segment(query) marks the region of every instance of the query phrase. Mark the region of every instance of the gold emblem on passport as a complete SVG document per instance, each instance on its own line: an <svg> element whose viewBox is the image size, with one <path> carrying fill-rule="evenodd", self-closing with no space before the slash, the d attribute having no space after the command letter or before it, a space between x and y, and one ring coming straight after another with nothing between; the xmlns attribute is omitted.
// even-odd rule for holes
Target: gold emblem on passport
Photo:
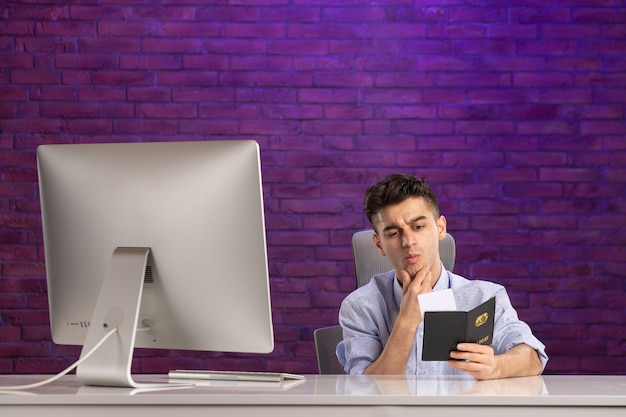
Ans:
<svg viewBox="0 0 626 417"><path fill-rule="evenodd" d="M476 318L475 323L475 327L479 327L487 322L489 316L487 312L485 312Z"/></svg>

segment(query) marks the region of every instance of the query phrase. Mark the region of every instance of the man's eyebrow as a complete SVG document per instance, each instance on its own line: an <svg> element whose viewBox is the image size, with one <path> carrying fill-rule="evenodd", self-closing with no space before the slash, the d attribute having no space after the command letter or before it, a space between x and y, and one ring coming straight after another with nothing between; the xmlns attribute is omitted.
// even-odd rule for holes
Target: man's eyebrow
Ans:
<svg viewBox="0 0 626 417"><path fill-rule="evenodd" d="M408 223L411 224L427 219L427 216L421 215L422 216L418 216L410 220ZM381 231L385 232L390 230L397 229L400 227L395 224L392 224L382 229L384 230Z"/></svg>

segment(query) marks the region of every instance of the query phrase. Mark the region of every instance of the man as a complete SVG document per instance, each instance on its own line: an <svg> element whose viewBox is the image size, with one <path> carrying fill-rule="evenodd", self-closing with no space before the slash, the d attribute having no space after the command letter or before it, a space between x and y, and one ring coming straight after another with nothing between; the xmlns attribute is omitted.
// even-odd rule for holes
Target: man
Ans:
<svg viewBox="0 0 626 417"><path fill-rule="evenodd" d="M337 346L337 355L349 374L451 375L467 373L480 380L520 376L538 375L542 372L548 359L542 343L534 337L528 325L519 319L503 286L493 283L476 280L471 281L445 270L439 256L438 243L446 235L446 218L440 214L436 195L423 179L398 174L389 176L369 188L365 195L364 209L374 229L373 240L381 254L388 257L393 267L392 271L373 277L370 282L347 296L340 307L339 320L343 330L344 340ZM489 346L470 343L459 343L447 362L425 362L421 360L422 350L423 326L418 294L452 288L458 310L468 310L495 296L496 306L493 345Z"/></svg>

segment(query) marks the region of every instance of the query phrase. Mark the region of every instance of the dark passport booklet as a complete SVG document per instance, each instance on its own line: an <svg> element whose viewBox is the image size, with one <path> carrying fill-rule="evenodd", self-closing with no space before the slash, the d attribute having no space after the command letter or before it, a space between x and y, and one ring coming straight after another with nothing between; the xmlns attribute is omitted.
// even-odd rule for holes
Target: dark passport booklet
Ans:
<svg viewBox="0 0 626 417"><path fill-rule="evenodd" d="M493 337L495 308L495 296L468 312L458 311L424 312L424 331L422 361L445 361L450 360L450 352L456 350L457 343L466 342L491 345Z"/></svg>

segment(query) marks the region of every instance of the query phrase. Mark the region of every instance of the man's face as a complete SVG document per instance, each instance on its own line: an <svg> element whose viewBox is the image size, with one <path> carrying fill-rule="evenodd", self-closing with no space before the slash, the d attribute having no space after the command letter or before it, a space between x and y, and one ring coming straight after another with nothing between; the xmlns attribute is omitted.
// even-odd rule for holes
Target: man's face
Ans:
<svg viewBox="0 0 626 417"><path fill-rule="evenodd" d="M436 219L433 212L426 203L424 199L419 197L414 197L394 205L387 206L373 217L373 221L375 229L374 242L382 254L388 257L399 278L401 270L407 270L412 280L419 270L424 267L431 269L433 280L437 280L441 271L440 267L439 242L446 234L446 219L442 216Z"/></svg>

